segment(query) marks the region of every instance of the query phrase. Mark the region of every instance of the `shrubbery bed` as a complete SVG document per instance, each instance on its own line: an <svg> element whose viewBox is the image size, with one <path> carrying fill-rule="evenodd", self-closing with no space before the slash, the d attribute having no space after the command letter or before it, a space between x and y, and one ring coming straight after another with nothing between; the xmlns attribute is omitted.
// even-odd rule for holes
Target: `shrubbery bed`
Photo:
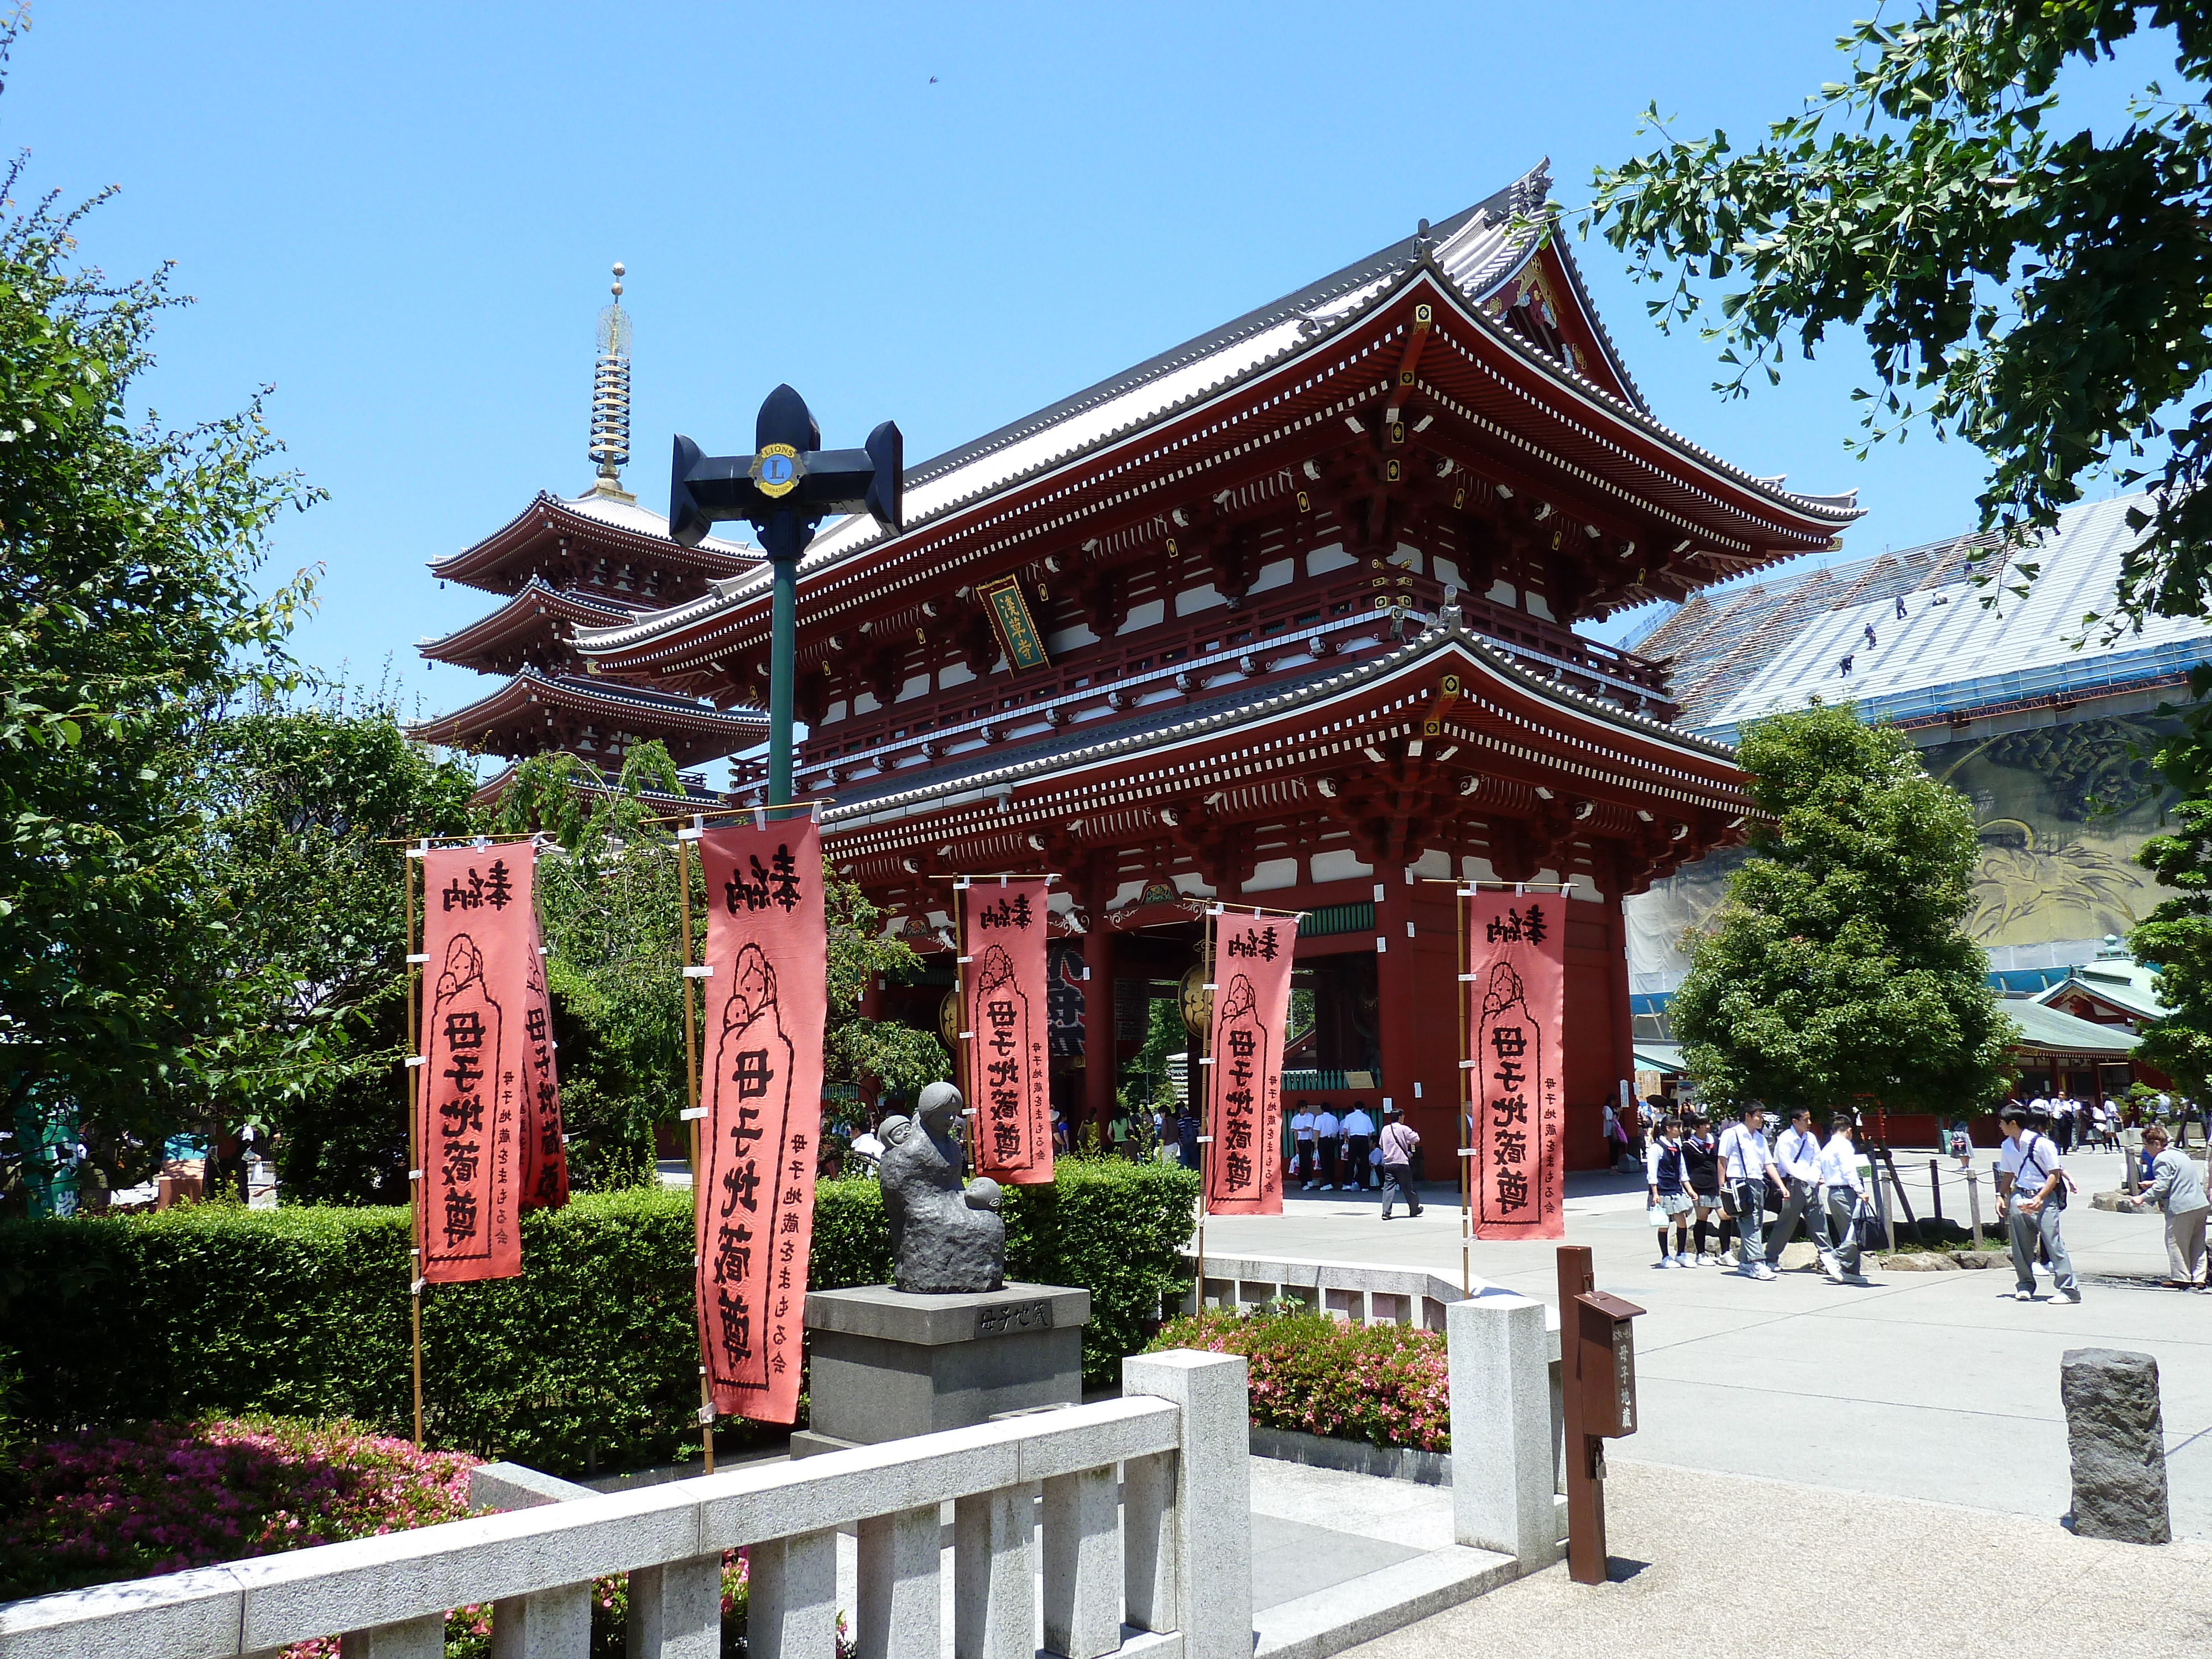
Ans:
<svg viewBox="0 0 2212 1659"><path fill-rule="evenodd" d="M1249 1363L1250 1421L1257 1426L1426 1451L1450 1451L1449 1374L1445 1338L1441 1333L1392 1325L1356 1326L1310 1313L1244 1315L1209 1310L1170 1321L1151 1344L1152 1349L1189 1348L1244 1355Z"/></svg>
<svg viewBox="0 0 2212 1659"><path fill-rule="evenodd" d="M0 1222L0 1366L21 1373L12 1407L30 1431L54 1436L104 1425L250 1413L356 1421L404 1433L410 1417L405 1210L295 1206L266 1212L211 1204L151 1216ZM580 1195L566 1210L526 1215L520 1279L429 1291L424 1301L425 1404L429 1441L569 1475L666 1461L696 1441L696 1372L690 1194L678 1189ZM1177 1289L1196 1192L1195 1174L1164 1165L1068 1159L1050 1187L1007 1189L1010 1277L1086 1286L1093 1298L1084 1354L1087 1376L1103 1383L1148 1337L1164 1293ZM890 1272L889 1236L875 1182L848 1179L817 1186L814 1287L883 1282Z"/></svg>

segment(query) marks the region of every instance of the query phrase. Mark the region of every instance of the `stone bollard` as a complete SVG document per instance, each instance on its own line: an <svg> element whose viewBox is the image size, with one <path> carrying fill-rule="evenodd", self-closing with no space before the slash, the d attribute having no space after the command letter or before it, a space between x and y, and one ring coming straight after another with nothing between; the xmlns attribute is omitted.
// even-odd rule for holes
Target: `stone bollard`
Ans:
<svg viewBox="0 0 2212 1659"><path fill-rule="evenodd" d="M1510 1554L1531 1567L1556 1561L1559 1553L1550 1382L1551 1339L1543 1303L1516 1295L1494 1291L1447 1305L1446 1316L1453 1438L1452 1476L1455 1543Z"/></svg>
<svg viewBox="0 0 2212 1659"><path fill-rule="evenodd" d="M2074 1530L2080 1535L2153 1545L2172 1541L2157 1364L2152 1356L2106 1348L2066 1350L2062 1358L2061 1389L2070 1449Z"/></svg>

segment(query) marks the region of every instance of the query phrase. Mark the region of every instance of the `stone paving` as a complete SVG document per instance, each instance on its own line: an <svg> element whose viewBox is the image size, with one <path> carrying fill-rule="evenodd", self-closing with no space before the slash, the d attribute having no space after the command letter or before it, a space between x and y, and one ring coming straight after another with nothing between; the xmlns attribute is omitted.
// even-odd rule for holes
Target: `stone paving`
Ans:
<svg viewBox="0 0 2212 1659"><path fill-rule="evenodd" d="M1644 1464L1613 1457L1607 1486L1610 1583L1575 1585L1561 1564L1348 1650L1361 1659L1460 1659L1474 1655L1541 1656L1549 1659L1783 1659L1799 1655L1901 1654L1917 1659L2007 1659L2023 1653L2059 1659L2126 1659L2212 1653L2212 1546L2194 1540L2151 1547L2078 1538L2047 1520Z"/></svg>
<svg viewBox="0 0 2212 1659"><path fill-rule="evenodd" d="M1659 1272L1633 1177L1578 1176L1571 1181L1566 1241L1592 1246L1599 1285L1648 1309L1637 1328L1641 1432L1614 1449L1621 1458L2027 1516L2055 1528L2071 1490L2058 1384L2059 1354L2069 1346L2100 1346L2149 1352L2160 1361L2176 1537L2212 1540L2212 1297L2156 1288L2166 1266L2160 1218L2092 1210L2087 1194L2118 1184L2118 1154L2078 1154L2072 1165L2085 1193L2066 1213L2065 1234L2087 1287L2082 1304L2013 1302L2009 1269L1902 1274L1869 1267L1873 1286L1853 1290L1805 1271L1760 1284L1716 1268ZM1292 1194L1282 1218L1214 1217L1206 1223L1210 1251L1399 1263L1457 1279L1462 1266L1458 1216L1452 1194L1437 1191L1419 1219L1380 1220L1379 1200L1354 1194ZM1555 1256L1551 1244L1475 1244L1471 1254L1476 1275L1534 1296L1556 1299ZM1926 1194L1925 1155L1901 1161L1916 1204ZM1947 1214L1964 1208L1959 1188L1946 1188Z"/></svg>

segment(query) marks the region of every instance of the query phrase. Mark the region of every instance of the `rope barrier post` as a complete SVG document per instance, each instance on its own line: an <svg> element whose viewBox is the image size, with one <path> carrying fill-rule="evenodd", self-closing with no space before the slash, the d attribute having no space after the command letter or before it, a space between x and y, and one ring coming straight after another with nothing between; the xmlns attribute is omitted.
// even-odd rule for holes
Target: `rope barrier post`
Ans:
<svg viewBox="0 0 2212 1659"><path fill-rule="evenodd" d="M1978 1192L1978 1173L1971 1167L1966 1171L1971 1219L1972 1243L1975 1248L1980 1248L1984 1241L1984 1231Z"/></svg>
<svg viewBox="0 0 2212 1659"><path fill-rule="evenodd" d="M410 1276L412 1411L413 1441L418 1452L423 1445L422 1295L428 1234L421 1198L422 1164L420 1125L422 1079L419 1075L421 968L414 866L418 858L426 858L429 842L425 838L418 848L409 848L401 860L404 899L408 987L407 1012L408 1030L408 1124L410 1227Z"/></svg>
<svg viewBox="0 0 2212 1659"><path fill-rule="evenodd" d="M680 831L677 842L682 965L687 971L679 976L683 1005L687 1115L690 1122L689 1152L694 1195L695 1238L701 1237L708 1195L704 1190L699 1053L690 968L694 966L690 894L691 842L703 830L703 818L695 816L689 837ZM712 1385L703 1362L700 1367L700 1415L704 1474L714 1472L714 1433Z"/></svg>
<svg viewBox="0 0 2212 1659"><path fill-rule="evenodd" d="M1929 1161L1931 1198L1931 1217L1934 1221L1940 1224L1943 1221L1940 1188L1940 1158L1931 1158Z"/></svg>

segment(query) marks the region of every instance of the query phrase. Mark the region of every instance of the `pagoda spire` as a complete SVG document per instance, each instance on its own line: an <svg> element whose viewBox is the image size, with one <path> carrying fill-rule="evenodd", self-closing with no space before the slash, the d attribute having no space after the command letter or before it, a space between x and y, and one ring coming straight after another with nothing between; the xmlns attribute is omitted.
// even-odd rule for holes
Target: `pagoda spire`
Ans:
<svg viewBox="0 0 2212 1659"><path fill-rule="evenodd" d="M597 331L598 355L594 367L588 457L598 470L591 493L631 503L635 496L622 489L621 470L629 458L631 322L621 306L625 266L619 260L612 265L611 303L599 312Z"/></svg>

